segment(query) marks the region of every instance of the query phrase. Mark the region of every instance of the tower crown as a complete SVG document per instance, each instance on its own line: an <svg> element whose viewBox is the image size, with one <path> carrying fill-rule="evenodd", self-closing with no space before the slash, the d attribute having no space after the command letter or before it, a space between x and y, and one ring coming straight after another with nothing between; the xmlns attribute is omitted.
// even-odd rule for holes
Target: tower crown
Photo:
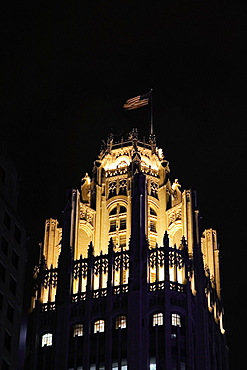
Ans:
<svg viewBox="0 0 247 370"><path fill-rule="evenodd" d="M39 325L35 325L30 345L37 342L36 329L44 344L37 350L36 346L30 353L34 364L39 363L39 354L43 351L45 359L55 365L50 367L42 364L42 368L62 369L66 363L68 368L103 369L127 368L148 370L159 368L200 369L213 369L221 361L220 368L227 369L223 345L213 354L212 341L223 344L223 313L220 294L219 253L216 233L212 228L201 233L195 191L182 189L177 178L171 186L169 178L169 164L165 159L161 149L157 149L155 135L150 135L149 141L139 140L136 128L125 141L115 142L111 133L94 166L91 179L87 173L82 179L80 191L75 189L71 191L65 208L63 230L59 229L57 221L50 219L46 224L43 251L44 255L34 277L36 281L35 316L39 315ZM53 352L48 352L47 346L46 335L55 336ZM206 366L208 360L214 367ZM35 368L30 361L31 369Z"/></svg>
<svg viewBox="0 0 247 370"><path fill-rule="evenodd" d="M125 142L122 138L120 142L113 142L113 135L109 135L107 143L100 153L98 164L100 163L106 173L106 176L110 176L114 173L123 173L124 170L128 171L132 161L136 161L139 156L140 168L142 173L157 175L161 167L166 168L166 171L169 172L169 163L164 158L162 149L156 147L155 136L150 137L149 142L146 142L144 137L143 140L139 140L137 130L133 129L129 134Z"/></svg>

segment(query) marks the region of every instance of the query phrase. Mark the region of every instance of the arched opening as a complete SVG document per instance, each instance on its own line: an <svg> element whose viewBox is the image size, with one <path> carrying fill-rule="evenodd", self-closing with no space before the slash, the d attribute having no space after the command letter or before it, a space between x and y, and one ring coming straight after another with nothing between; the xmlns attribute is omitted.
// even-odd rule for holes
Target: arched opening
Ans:
<svg viewBox="0 0 247 370"><path fill-rule="evenodd" d="M111 237L112 239L116 250L126 249L126 244L127 214L127 210L125 206L121 204L118 203L110 210L109 215L109 241Z"/></svg>
<svg viewBox="0 0 247 370"><path fill-rule="evenodd" d="M150 317L149 324L149 359L150 369L161 369L165 368L165 353L164 349L165 335L165 325L164 316L163 312L155 312L157 313L153 313Z"/></svg>

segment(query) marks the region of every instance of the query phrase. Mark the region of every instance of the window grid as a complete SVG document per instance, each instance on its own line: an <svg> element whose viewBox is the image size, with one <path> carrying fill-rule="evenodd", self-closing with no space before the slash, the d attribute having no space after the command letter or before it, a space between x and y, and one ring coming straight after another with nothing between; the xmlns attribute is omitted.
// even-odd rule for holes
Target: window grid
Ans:
<svg viewBox="0 0 247 370"><path fill-rule="evenodd" d="M181 320L180 315L179 315L175 313L173 313L172 316L172 326L177 326L181 327Z"/></svg>
<svg viewBox="0 0 247 370"><path fill-rule="evenodd" d="M73 337L82 336L83 336L83 324L76 324L75 326L74 324L73 331Z"/></svg>
<svg viewBox="0 0 247 370"><path fill-rule="evenodd" d="M94 333L100 332L104 332L105 327L105 323L104 320L99 320L95 322L94 325Z"/></svg>
<svg viewBox="0 0 247 370"><path fill-rule="evenodd" d="M116 318L116 322L115 329L121 329L126 328L127 320L126 321L126 316L119 316Z"/></svg>
<svg viewBox="0 0 247 370"><path fill-rule="evenodd" d="M157 313L153 315L153 326L157 326L155 325L159 326L163 325L163 313Z"/></svg>
<svg viewBox="0 0 247 370"><path fill-rule="evenodd" d="M48 346L52 346L52 333L47 333L43 335L42 336L42 342L41 346L43 347Z"/></svg>
<svg viewBox="0 0 247 370"><path fill-rule="evenodd" d="M113 238L113 242L116 248L122 247L122 248L126 247L126 214L127 210L125 206L117 204L110 212L109 215L110 226L109 231L109 238Z"/></svg>

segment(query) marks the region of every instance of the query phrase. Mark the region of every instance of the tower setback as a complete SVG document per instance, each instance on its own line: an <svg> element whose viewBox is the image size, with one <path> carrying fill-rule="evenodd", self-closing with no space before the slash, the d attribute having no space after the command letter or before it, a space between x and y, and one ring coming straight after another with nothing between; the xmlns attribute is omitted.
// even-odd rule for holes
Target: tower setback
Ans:
<svg viewBox="0 0 247 370"><path fill-rule="evenodd" d="M202 232L196 194L193 190L182 190L178 180L171 182L169 164L161 150L157 148L155 136L151 134L148 142L139 140L137 130L133 129L126 139L115 143L111 134L94 164L91 178L87 173L83 178L79 189L72 189L68 194L64 215L63 228L53 219L47 219L39 263L34 272L34 291L29 318L25 369L67 369L72 370L135 369L228 370L220 281L219 253L216 230L208 229Z"/></svg>

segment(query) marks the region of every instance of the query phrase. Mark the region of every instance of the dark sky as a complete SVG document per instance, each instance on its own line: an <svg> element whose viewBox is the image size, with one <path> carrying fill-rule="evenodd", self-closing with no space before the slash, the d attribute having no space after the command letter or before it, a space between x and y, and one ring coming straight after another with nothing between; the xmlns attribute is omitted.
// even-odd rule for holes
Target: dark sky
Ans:
<svg viewBox="0 0 247 370"><path fill-rule="evenodd" d="M3 109L0 139L16 164L21 181L19 207L19 213L30 237L29 244L30 251L36 251L38 243L42 240L45 219L51 217L61 219L67 189L79 186L80 178L92 169L93 162L97 157L101 143L111 130L117 135L124 135L134 127L138 128L141 137L149 134L148 112L146 107L132 112L123 112L122 105L127 99L148 91L153 87L154 128L158 146L162 147L165 155L170 164L172 179L178 178L184 189L191 188L198 190L203 227L217 228L221 251L223 295L225 305L225 322L232 369L241 369L243 358L243 324L246 328L243 303L246 293L244 287L246 211L246 96L246 19L243 5L237 2L185 1L151 1L147 3L130 1L37 1L6 3L4 27Z"/></svg>

